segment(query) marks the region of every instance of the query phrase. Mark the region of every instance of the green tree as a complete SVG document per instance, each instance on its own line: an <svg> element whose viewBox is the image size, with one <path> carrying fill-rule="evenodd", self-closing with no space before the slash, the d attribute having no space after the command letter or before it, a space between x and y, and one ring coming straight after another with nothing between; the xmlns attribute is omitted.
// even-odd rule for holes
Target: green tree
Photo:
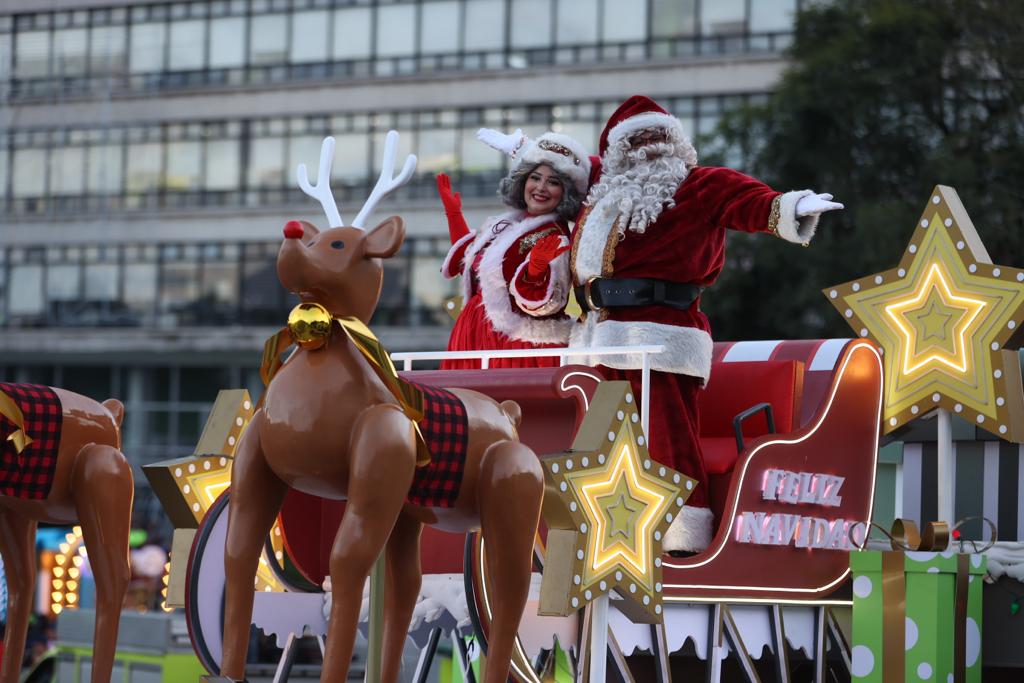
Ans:
<svg viewBox="0 0 1024 683"><path fill-rule="evenodd" d="M824 215L810 248L804 249L759 235L730 234L726 270L705 301L718 339L796 338L850 336L852 332L821 294L821 288L896 266L934 185L946 184L956 189L996 264L1024 267L1024 15L1017 0L841 0L810 6L798 15L790 66L765 104L738 111L722 119L719 146L701 150L710 161L740 152L746 171L779 189L810 189L832 192L847 210Z"/></svg>

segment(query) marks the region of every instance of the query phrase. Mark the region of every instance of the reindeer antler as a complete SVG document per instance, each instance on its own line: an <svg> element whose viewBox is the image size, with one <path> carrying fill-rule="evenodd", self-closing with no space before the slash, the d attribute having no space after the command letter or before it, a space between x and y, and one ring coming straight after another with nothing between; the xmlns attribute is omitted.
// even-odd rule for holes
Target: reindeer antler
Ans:
<svg viewBox="0 0 1024 683"><path fill-rule="evenodd" d="M397 150L399 135L397 131L392 130L387 133L385 141L381 172L378 180L370 196L353 222L353 226L363 228L365 221L384 197L408 182L416 168L417 159L415 155L408 155L400 174L396 177L392 177Z"/></svg>
<svg viewBox="0 0 1024 683"><path fill-rule="evenodd" d="M299 164L297 168L297 176L298 184L305 194L319 201L325 212L331 228L344 225L330 188L330 177L335 145L335 139L329 136L324 139L322 144L318 170L317 183L315 187L309 183L306 164Z"/></svg>

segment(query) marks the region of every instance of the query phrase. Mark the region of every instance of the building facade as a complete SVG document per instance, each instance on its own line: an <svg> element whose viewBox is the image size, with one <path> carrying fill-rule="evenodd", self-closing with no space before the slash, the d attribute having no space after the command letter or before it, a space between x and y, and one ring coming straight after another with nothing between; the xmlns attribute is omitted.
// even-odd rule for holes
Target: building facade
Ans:
<svg viewBox="0 0 1024 683"><path fill-rule="evenodd" d="M442 304L456 289L438 273L449 239L433 176L444 170L461 193L470 225L501 209L495 190L508 161L474 139L479 126L537 134L550 129L573 135L593 148L609 113L630 93L648 93L678 116L701 147L724 111L768 93L783 69L799 0L213 0L129 3L118 0L0 0L0 378L60 385L99 398L118 396L127 406L124 449L135 464L191 453L218 388L261 389L256 370L263 340L282 325L292 302L276 281L275 258L284 222L297 217L323 225L319 206L297 189L293 170L299 162L316 168L322 137L335 135L337 147L331 181L343 217L354 217L378 177L384 134L393 127L402 133L400 154L415 153L420 160L414 180L378 210L378 219L397 212L406 218L410 235L400 254L387 263L386 282L374 327L390 350L442 349L451 323ZM157 509L139 476L139 513Z"/></svg>

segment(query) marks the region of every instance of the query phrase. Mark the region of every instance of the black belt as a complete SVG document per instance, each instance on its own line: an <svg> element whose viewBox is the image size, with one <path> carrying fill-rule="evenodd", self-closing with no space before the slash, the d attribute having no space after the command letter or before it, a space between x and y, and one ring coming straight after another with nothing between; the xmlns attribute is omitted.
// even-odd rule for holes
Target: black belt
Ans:
<svg viewBox="0 0 1024 683"><path fill-rule="evenodd" d="M616 279L592 278L585 284L574 289L575 296L583 312L611 307L662 305L681 310L687 310L700 295L703 287L689 283L679 283L649 278L622 278Z"/></svg>

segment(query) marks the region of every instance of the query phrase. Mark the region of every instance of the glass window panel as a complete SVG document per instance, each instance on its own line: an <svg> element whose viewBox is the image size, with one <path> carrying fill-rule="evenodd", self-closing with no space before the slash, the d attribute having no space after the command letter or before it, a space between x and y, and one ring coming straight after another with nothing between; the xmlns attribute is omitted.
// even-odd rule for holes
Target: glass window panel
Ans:
<svg viewBox="0 0 1024 683"><path fill-rule="evenodd" d="M202 20L172 21L170 27L169 70L193 70L203 68L204 64L206 37L206 22Z"/></svg>
<svg viewBox="0 0 1024 683"><path fill-rule="evenodd" d="M198 265L194 263L178 263L164 264L161 292L161 308L163 312L173 316L168 322L188 323L194 321L193 308L199 294L199 272Z"/></svg>
<svg viewBox="0 0 1024 683"><path fill-rule="evenodd" d="M335 135L336 142L335 159L332 173L332 177L348 184L362 183L367 179L369 164L369 139L367 135L360 133Z"/></svg>
<svg viewBox="0 0 1024 683"><path fill-rule="evenodd" d="M597 42L598 0L558 0L557 13L557 43L565 45ZM629 8L636 13L635 5L644 6L640 3L607 3L608 4L629 4L635 6Z"/></svg>
<svg viewBox="0 0 1024 683"><path fill-rule="evenodd" d="M419 149L417 171L421 173L434 173L444 171L451 171L457 167L456 140L455 130L424 130L419 133Z"/></svg>
<svg viewBox="0 0 1024 683"><path fill-rule="evenodd" d="M172 190L187 190L196 189L200 186L201 168L201 143L197 141L167 143L167 157L166 188Z"/></svg>
<svg viewBox="0 0 1024 683"><path fill-rule="evenodd" d="M112 387L111 379L112 371L111 366L63 366L62 371L61 387L88 396L93 396L98 398L110 396Z"/></svg>
<svg viewBox="0 0 1024 683"><path fill-rule="evenodd" d="M53 265L48 268L46 276L47 285L46 289L48 300L53 301L73 301L79 299L81 294L80 265Z"/></svg>
<svg viewBox="0 0 1024 683"><path fill-rule="evenodd" d="M447 280L436 276L443 262L443 255L418 255L412 259L412 284L411 291L413 298L413 306L432 318L431 320L420 320L421 323L446 324L448 316L444 311L443 302L454 294L454 280Z"/></svg>
<svg viewBox="0 0 1024 683"><path fill-rule="evenodd" d="M696 0L652 0L652 32L655 37L689 36L696 33L695 9ZM703 7L714 3L704 3Z"/></svg>
<svg viewBox="0 0 1024 683"><path fill-rule="evenodd" d="M246 23L243 17L231 17L211 20L209 30L209 67L214 68L224 68L237 67L243 65L245 60L245 37Z"/></svg>
<svg viewBox="0 0 1024 683"><path fill-rule="evenodd" d="M88 34L87 29L82 28L64 29L55 32L54 69L54 75L79 75L85 73L87 64Z"/></svg>
<svg viewBox="0 0 1024 683"><path fill-rule="evenodd" d="M9 175L8 167L9 163L9 154L7 150L8 149L0 148L0 204L2 204L7 192L7 186ZM2 262L2 250L0 250L0 262Z"/></svg>
<svg viewBox="0 0 1024 683"><path fill-rule="evenodd" d="M91 29L90 40L91 44L90 53L90 70L96 73L115 72L122 71L125 57L126 43L126 26L101 26Z"/></svg>
<svg viewBox="0 0 1024 683"><path fill-rule="evenodd" d="M133 371L137 372L141 385L141 396L137 397L147 402L164 402L169 401L171 388L170 373L170 368L139 368Z"/></svg>
<svg viewBox="0 0 1024 683"><path fill-rule="evenodd" d="M416 136L413 134L407 134L403 132L400 136L397 151L395 157L395 166L399 169L403 166L408 154L414 154L415 140ZM380 172L383 159L383 152L386 133L382 132L378 132L373 135L373 168L372 173L374 182ZM417 165L417 170L422 170L422 158Z"/></svg>
<svg viewBox="0 0 1024 683"><path fill-rule="evenodd" d="M132 73L157 72L164 70L164 56L166 36L166 27L164 23L151 22L131 25L129 68Z"/></svg>
<svg viewBox="0 0 1024 683"><path fill-rule="evenodd" d="M118 299L118 266L114 264L87 264L85 268L85 281L84 298L91 301L114 301Z"/></svg>
<svg viewBox="0 0 1024 683"><path fill-rule="evenodd" d="M19 78L32 78L48 76L51 39L49 31L24 31L18 33L16 37L15 76Z"/></svg>
<svg viewBox="0 0 1024 683"><path fill-rule="evenodd" d="M81 194L83 190L85 181L85 150L81 147L58 147L53 150L51 158L50 173L50 195L58 195Z"/></svg>
<svg viewBox="0 0 1024 683"><path fill-rule="evenodd" d="M415 6L410 4L378 7L377 34L377 56L382 57L389 57L413 54L415 47Z"/></svg>
<svg viewBox="0 0 1024 683"><path fill-rule="evenodd" d="M461 134L461 169L463 173L477 173L504 169L505 154L493 149L476 139L476 128L464 130Z"/></svg>
<svg viewBox="0 0 1024 683"><path fill-rule="evenodd" d="M554 130L571 137L578 141L590 154L597 154L597 149L598 135L601 129L597 123L577 121L566 121L555 124Z"/></svg>
<svg viewBox="0 0 1024 683"><path fill-rule="evenodd" d="M370 55L372 33L371 28L372 10L368 8L347 8L336 10L334 17L334 42L332 54L334 58L339 60L354 59L367 59Z"/></svg>
<svg viewBox="0 0 1024 683"><path fill-rule="evenodd" d="M285 15L278 14L253 17L251 25L250 63L255 65L278 64L285 64L287 55L287 36L286 31L287 23Z"/></svg>
<svg viewBox="0 0 1024 683"><path fill-rule="evenodd" d="M453 53L458 51L459 21L459 3L447 0L443 2L430 2L422 4L422 11L420 27L420 49L423 54Z"/></svg>
<svg viewBox="0 0 1024 683"><path fill-rule="evenodd" d="M725 35L742 33L746 30L745 19L745 0L716 0L712 2L704 2L701 6L701 34L706 35Z"/></svg>
<svg viewBox="0 0 1024 683"><path fill-rule="evenodd" d="M123 300L127 307L138 315L149 318L153 310L153 305L156 299L157 273L157 265L150 263L127 263L124 268L124 291Z"/></svg>
<svg viewBox="0 0 1024 683"><path fill-rule="evenodd" d="M43 196L45 189L46 165L46 149L20 149L13 152L13 165L18 171L12 175L12 192L14 197L38 197Z"/></svg>
<svg viewBox="0 0 1024 683"><path fill-rule="evenodd" d="M283 315L287 317L287 309L284 304L284 294L276 273L276 258L270 257L262 260L247 260L244 267L241 297L244 321L251 324L272 324L279 325Z"/></svg>
<svg viewBox="0 0 1024 683"><path fill-rule="evenodd" d="M126 174L128 191L134 193L155 190L160 186L161 176L161 145L157 143L138 143L129 145L128 149Z"/></svg>
<svg viewBox="0 0 1024 683"><path fill-rule="evenodd" d="M6 80L10 74L10 66L12 57L13 39L13 35L6 33L0 33L0 79Z"/></svg>
<svg viewBox="0 0 1024 683"><path fill-rule="evenodd" d="M299 163L306 164L310 182L314 184L319 180L314 178L318 172L320 152L322 137L305 135L292 137L289 142L289 157L287 169L296 169Z"/></svg>
<svg viewBox="0 0 1024 683"><path fill-rule="evenodd" d="M236 140L215 140L206 142L205 177L204 188L210 190L233 190L239 188L240 170L240 142Z"/></svg>
<svg viewBox="0 0 1024 683"><path fill-rule="evenodd" d="M7 312L11 315L21 315L40 314L44 311L43 284L43 267L39 265L19 265L15 264L10 267L10 285L8 293Z"/></svg>
<svg viewBox="0 0 1024 683"><path fill-rule="evenodd" d="M328 12L324 10L297 12L293 14L292 19L290 62L294 63L327 61L328 57Z"/></svg>
<svg viewBox="0 0 1024 683"><path fill-rule="evenodd" d="M280 187L284 184L285 168L284 139L277 137L272 138L259 138L252 140L250 147L250 158L248 170L248 185L255 187Z"/></svg>
<svg viewBox="0 0 1024 683"><path fill-rule="evenodd" d="M466 23L463 30L465 50L470 51L499 51L504 48L505 38L505 0L467 0L465 8Z"/></svg>
<svg viewBox="0 0 1024 683"><path fill-rule="evenodd" d="M518 0L511 5L511 42L513 48L547 47L551 44L552 14L551 0Z"/></svg>
<svg viewBox="0 0 1024 683"><path fill-rule="evenodd" d="M233 381L230 367L221 366L217 367L182 367L180 379L180 400L186 402L207 402L212 403L216 398L219 391L230 387Z"/></svg>
<svg viewBox="0 0 1024 683"><path fill-rule="evenodd" d="M796 9L796 0L760 0L751 3L750 30L756 32L792 31L794 27L794 17Z"/></svg>
<svg viewBox="0 0 1024 683"><path fill-rule="evenodd" d="M122 173L122 148L117 145L104 145L88 148L88 166L87 189L88 193L117 193L121 191Z"/></svg>
<svg viewBox="0 0 1024 683"><path fill-rule="evenodd" d="M234 321L238 304L238 264L230 262L204 263L200 302L201 314L204 322Z"/></svg>
<svg viewBox="0 0 1024 683"><path fill-rule="evenodd" d="M605 42L627 42L643 40L646 38L647 26L647 3L631 3L606 0L604 4L603 31Z"/></svg>

